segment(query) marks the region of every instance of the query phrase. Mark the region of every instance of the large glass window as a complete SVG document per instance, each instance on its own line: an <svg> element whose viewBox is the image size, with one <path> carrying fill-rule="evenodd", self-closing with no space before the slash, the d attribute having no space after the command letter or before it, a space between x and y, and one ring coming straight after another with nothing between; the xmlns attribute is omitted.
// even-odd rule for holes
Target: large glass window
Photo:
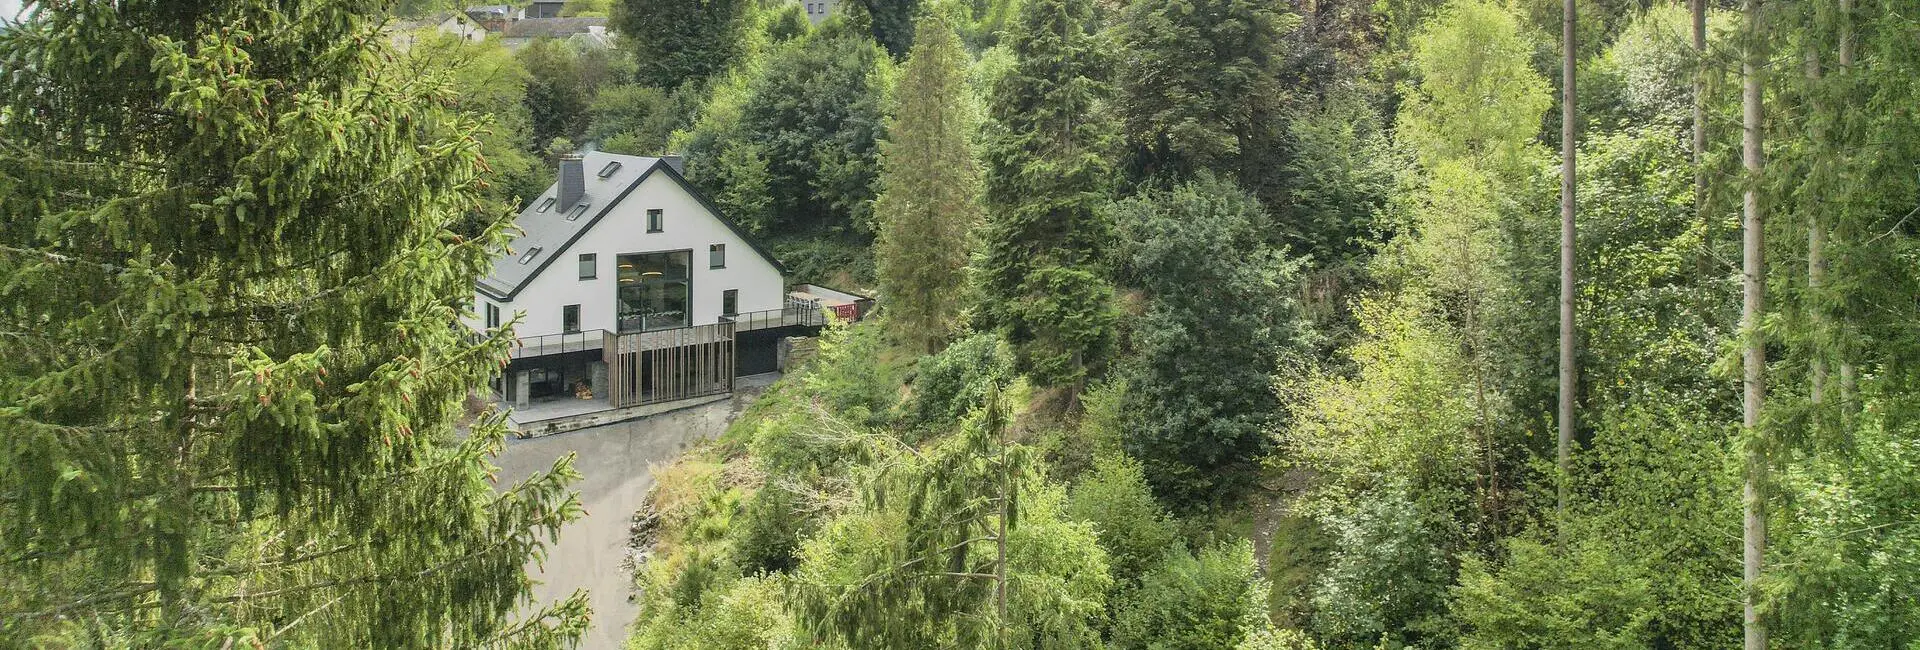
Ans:
<svg viewBox="0 0 1920 650"><path fill-rule="evenodd" d="M618 286L617 290L618 326L621 331L642 331L686 326L690 323L689 276L691 250L618 255Z"/></svg>

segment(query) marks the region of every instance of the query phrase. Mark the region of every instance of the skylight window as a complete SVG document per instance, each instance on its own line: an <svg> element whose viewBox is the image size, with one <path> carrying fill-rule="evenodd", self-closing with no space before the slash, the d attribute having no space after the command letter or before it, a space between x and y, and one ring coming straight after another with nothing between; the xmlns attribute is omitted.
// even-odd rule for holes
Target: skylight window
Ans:
<svg viewBox="0 0 1920 650"><path fill-rule="evenodd" d="M610 177L621 169L623 163L617 162L610 162L598 172L598 178L605 179Z"/></svg>
<svg viewBox="0 0 1920 650"><path fill-rule="evenodd" d="M522 264L527 264L534 260L542 250L541 246L531 248L520 257L518 261Z"/></svg>
<svg viewBox="0 0 1920 650"><path fill-rule="evenodd" d="M556 202L555 198L550 197L543 200L540 204L537 210L539 212L546 212L551 209Z"/></svg>
<svg viewBox="0 0 1920 650"><path fill-rule="evenodd" d="M574 207L568 214L565 219L568 221L574 221L579 219L587 211L587 203L581 202Z"/></svg>

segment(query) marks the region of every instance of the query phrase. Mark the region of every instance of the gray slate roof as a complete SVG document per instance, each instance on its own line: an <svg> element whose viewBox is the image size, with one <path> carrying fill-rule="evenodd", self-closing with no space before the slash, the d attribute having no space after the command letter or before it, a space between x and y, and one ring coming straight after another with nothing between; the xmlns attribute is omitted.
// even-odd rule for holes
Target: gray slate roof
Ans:
<svg viewBox="0 0 1920 650"><path fill-rule="evenodd" d="M475 284L481 291L499 300L510 300L553 261L564 257L567 249L648 177L655 173L666 173L754 250L784 274L784 266L728 218L663 159L596 152L584 152L585 193L580 202L586 204L586 212L576 220L569 221L565 217L570 211L557 204L545 212L538 210L543 203L557 194L558 181L538 196L528 200L514 223L524 232L509 243L510 253L495 259L493 272ZM599 172L611 162L621 162L621 167L608 178L599 178ZM536 246L542 250L533 258L522 264L519 259Z"/></svg>
<svg viewBox="0 0 1920 650"><path fill-rule="evenodd" d="M525 18L509 23L503 33L506 38L564 37L579 34L589 33L591 27L599 26L604 27L608 19L600 17L569 17L567 18Z"/></svg>

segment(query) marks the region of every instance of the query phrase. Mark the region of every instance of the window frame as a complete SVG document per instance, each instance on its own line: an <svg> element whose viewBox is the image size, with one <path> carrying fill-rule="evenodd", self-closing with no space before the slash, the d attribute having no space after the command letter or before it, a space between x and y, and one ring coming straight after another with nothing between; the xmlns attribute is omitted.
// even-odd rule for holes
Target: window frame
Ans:
<svg viewBox="0 0 1920 650"><path fill-rule="evenodd" d="M651 233L659 233L664 231L664 218L663 209L655 209L650 209L646 210L647 226L646 232Z"/></svg>
<svg viewBox="0 0 1920 650"><path fill-rule="evenodd" d="M726 244L722 243L714 243L709 245L709 269L726 269Z"/></svg>
<svg viewBox="0 0 1920 650"><path fill-rule="evenodd" d="M491 330L499 327L501 318L501 314L499 306L491 302L485 302L484 317L485 329Z"/></svg>
<svg viewBox="0 0 1920 650"><path fill-rule="evenodd" d="M577 270L579 274L578 280L593 280L597 279L597 253L582 253L577 256Z"/></svg>
<svg viewBox="0 0 1920 650"><path fill-rule="evenodd" d="M723 290L721 305L721 316L732 317L739 315L739 304L738 297L739 291L736 287Z"/></svg>
<svg viewBox="0 0 1920 650"><path fill-rule="evenodd" d="M581 304L570 304L562 306L562 333L577 333L581 332Z"/></svg>

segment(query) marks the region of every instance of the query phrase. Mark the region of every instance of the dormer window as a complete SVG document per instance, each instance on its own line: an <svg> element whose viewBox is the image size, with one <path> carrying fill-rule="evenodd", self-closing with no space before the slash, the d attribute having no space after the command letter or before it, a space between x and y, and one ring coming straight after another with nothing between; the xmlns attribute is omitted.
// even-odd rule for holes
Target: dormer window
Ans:
<svg viewBox="0 0 1920 650"><path fill-rule="evenodd" d="M543 249L540 247L532 247L517 260L522 264L527 264L534 260Z"/></svg>
<svg viewBox="0 0 1920 650"><path fill-rule="evenodd" d="M621 169L623 163L617 162L610 162L598 172L598 178L605 179L610 177Z"/></svg>
<svg viewBox="0 0 1920 650"><path fill-rule="evenodd" d="M556 202L555 198L550 197L543 200L539 205L537 212L547 212L553 207Z"/></svg>

